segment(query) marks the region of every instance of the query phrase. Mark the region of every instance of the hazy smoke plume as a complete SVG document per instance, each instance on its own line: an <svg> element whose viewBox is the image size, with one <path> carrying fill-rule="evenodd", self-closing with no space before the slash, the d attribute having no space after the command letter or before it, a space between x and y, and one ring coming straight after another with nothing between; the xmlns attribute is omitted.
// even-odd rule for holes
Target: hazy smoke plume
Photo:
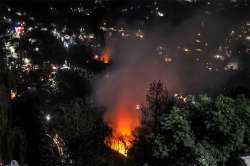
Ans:
<svg viewBox="0 0 250 166"><path fill-rule="evenodd" d="M199 32L204 35L209 45L210 49L223 42L222 40L223 36L224 22L220 19L222 18L212 17L203 22L203 16L198 15L191 18L176 26L172 26L169 24L165 24L149 27L144 31L145 35L143 39L130 38L122 39L119 37L107 40L107 48L111 50L112 63L111 67L106 72L102 78L97 82L96 91L98 102L106 106L109 110L104 119L109 123L112 123L112 128L115 130L120 130L118 126L127 125L133 129L139 125L138 119L134 118L138 115L138 110L136 110L136 105L139 104L144 103L146 93L150 83L151 83L155 80L161 80L171 93L182 93L209 92L210 89L216 89L226 80L228 76L222 75L218 72L208 72L205 68L204 63L210 60L210 57L200 57L204 62L198 62L192 55L183 56L183 51L178 50L178 45L181 49L185 46L193 47L194 34ZM167 54L173 59L171 63L166 64L164 60L165 56L158 55L156 50L158 46L168 47ZM206 26L206 31L202 30L202 26ZM207 56L210 54L206 52L203 56ZM127 119L124 123L121 119Z"/></svg>

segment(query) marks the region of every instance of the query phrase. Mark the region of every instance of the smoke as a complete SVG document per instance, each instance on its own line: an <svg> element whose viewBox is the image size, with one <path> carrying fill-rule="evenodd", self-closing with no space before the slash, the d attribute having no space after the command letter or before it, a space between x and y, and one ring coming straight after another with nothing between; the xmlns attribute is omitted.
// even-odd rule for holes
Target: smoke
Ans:
<svg viewBox="0 0 250 166"><path fill-rule="evenodd" d="M123 130L127 129L132 130L139 126L138 112L135 105L144 103L149 84L156 80L161 80L171 93L184 93L207 92L211 89L215 89L221 86L229 76L223 76L215 72L207 72L204 65L206 61L210 61L209 52L205 52L203 57L198 57L204 61L197 63L197 59L191 55L184 56L180 49L184 46L193 47L194 34L199 32L204 35L208 43L210 43L208 50L215 49L215 45L221 42L224 35L223 30L225 30L224 23L221 19L215 16L203 21L203 15L197 15L175 26L168 24L157 25L149 27L144 31L145 35L143 39L131 38L114 37L106 41L106 47L110 50L112 59L112 64L103 75L96 83L96 97L99 103L107 107L109 111L105 115L104 119L117 133L121 130L119 126L123 126ZM167 54L174 60L168 64L164 61L165 56L158 55L156 49L159 46L167 47ZM202 26L207 26L206 31L202 33Z"/></svg>

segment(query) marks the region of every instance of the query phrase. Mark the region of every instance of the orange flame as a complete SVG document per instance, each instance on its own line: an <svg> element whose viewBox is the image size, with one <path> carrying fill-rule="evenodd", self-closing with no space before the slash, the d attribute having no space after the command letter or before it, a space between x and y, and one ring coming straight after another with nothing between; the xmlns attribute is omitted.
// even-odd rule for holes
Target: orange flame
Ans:
<svg viewBox="0 0 250 166"><path fill-rule="evenodd" d="M108 64L110 62L111 58L109 49L106 49L102 54L100 57L100 61L101 61L106 64Z"/></svg>
<svg viewBox="0 0 250 166"><path fill-rule="evenodd" d="M132 146L132 141L134 140L133 131L135 128L139 127L140 123L139 122L139 114L138 110L133 109L131 110L127 107L123 105L118 105L118 107L116 108L114 113L106 115L105 120L109 122L110 126L112 129L112 136L107 137L104 142L107 145L112 149L116 151L125 156L127 156L128 149L129 150Z"/></svg>

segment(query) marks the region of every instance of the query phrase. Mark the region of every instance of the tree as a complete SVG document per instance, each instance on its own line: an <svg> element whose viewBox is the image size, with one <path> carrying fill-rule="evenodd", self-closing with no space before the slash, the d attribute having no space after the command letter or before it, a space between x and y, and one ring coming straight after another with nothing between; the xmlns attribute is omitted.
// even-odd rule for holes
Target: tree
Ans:
<svg viewBox="0 0 250 166"><path fill-rule="evenodd" d="M66 100L66 101L70 100L74 98L85 98L90 95L91 91L91 87L90 82L86 77L85 75L77 72L64 70L58 72L56 78L58 89L58 95L54 97L60 98L58 99L62 100Z"/></svg>
<svg viewBox="0 0 250 166"><path fill-rule="evenodd" d="M0 73L0 160L7 162L14 159L18 159L22 164L24 161L24 156L26 143L25 142L25 136L23 132L20 128L14 126L13 123L12 115L10 107L10 96L11 90L13 87L13 83L11 78L11 74L7 71Z"/></svg>
<svg viewBox="0 0 250 166"><path fill-rule="evenodd" d="M161 115L167 111L171 104L169 98L167 89L164 86L161 81L155 81L151 84L150 84L148 92L146 98L147 103L146 106L141 108L142 119L141 126L137 132L140 134L136 135L133 148L129 152L133 157L139 164L150 163L155 162L155 157L151 154L153 154L153 143L158 137L158 135L160 131L160 121Z"/></svg>
<svg viewBox="0 0 250 166"><path fill-rule="evenodd" d="M45 130L45 134L49 134L52 138L56 133L62 139L65 144L63 148L64 154L69 156L68 160L72 160L74 165L97 165L105 161L101 156L105 155L106 148L104 144L104 140L106 135L109 130L103 122L102 115L103 111L99 108L94 106L91 102L83 100L78 98L70 101L69 103L56 105L51 107L46 107L46 110L51 110L51 120L46 123ZM48 153L43 152L44 155L47 155ZM51 155L53 157L55 158L55 155ZM47 152L46 148L44 148Z"/></svg>
<svg viewBox="0 0 250 166"><path fill-rule="evenodd" d="M199 165L225 165L228 160L234 156L231 155L236 155L238 151L242 146L244 142L244 136L246 133L247 129L242 120L243 116L238 116L239 113L237 107L236 101L228 97L220 96L217 97L213 100L206 96L198 96L196 100L192 103L188 104L182 108L177 108L173 107L169 114L165 114L161 120L161 137L156 143L156 156L167 161L173 161L174 165L178 165L175 160L179 160L182 156L186 159L183 161L190 161L190 163L195 163ZM187 156L184 152L187 150L191 155Z"/></svg>
<svg viewBox="0 0 250 166"><path fill-rule="evenodd" d="M150 85L147 96L146 97L147 104L147 108L144 109L143 112L145 123L152 123L151 126L152 124L153 133L155 134L158 132L160 123L160 117L162 113L166 111L167 107L168 99L168 92L167 90L159 80L158 82L154 82L151 84Z"/></svg>
<svg viewBox="0 0 250 166"><path fill-rule="evenodd" d="M160 122L161 126L160 125L161 131L156 138L154 142L154 151L153 156L157 157L156 158L161 160L161 164L166 162L171 163L175 163L176 165L176 158L181 158L185 157L185 160L187 160L189 156L186 155L190 155L191 149L194 145L194 136L191 130L191 127L188 120L188 116L187 112L184 112L185 110L174 107L173 108L168 114L166 114L162 115Z"/></svg>
<svg viewBox="0 0 250 166"><path fill-rule="evenodd" d="M178 166L197 165L201 166L232 165L235 163L242 165L239 156L242 154L249 152L249 132L250 102L242 96L234 99L220 95L213 99L205 95L200 95L198 96L189 96L184 104L162 102L160 108L167 108L167 110L163 109L158 119L159 124L157 134L155 134L149 128L153 127L145 123L138 131L137 138L131 153L137 163L141 164L146 163L159 166L163 165ZM150 102L149 106L153 106L155 100L147 100ZM150 94L161 94L154 89ZM138 161L142 159L142 162Z"/></svg>

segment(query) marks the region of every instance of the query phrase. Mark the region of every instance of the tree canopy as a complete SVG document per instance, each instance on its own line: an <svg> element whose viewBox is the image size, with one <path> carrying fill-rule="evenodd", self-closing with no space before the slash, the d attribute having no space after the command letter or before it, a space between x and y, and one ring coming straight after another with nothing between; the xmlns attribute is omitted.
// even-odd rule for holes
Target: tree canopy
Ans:
<svg viewBox="0 0 250 166"><path fill-rule="evenodd" d="M166 165L181 166L194 165L205 166L228 165L232 165L232 162L237 163L239 165L244 164L238 156L249 153L249 131L250 101L241 96L235 99L220 95L214 98L209 97L205 95L201 95L197 96L187 96L187 100L183 101L178 101L179 99L172 98L170 102L162 102L158 110L159 119L157 118L155 122L159 125L159 130L155 131L152 129L152 125L146 121L143 121L142 127L138 131L137 138L133 148L130 153L135 160L137 162L141 164L147 163L150 165ZM150 112L155 111L156 104L160 102L169 100L164 93L159 93L159 91L163 92L163 86L160 82L152 84L155 89L150 89L147 97L153 100L147 100L149 107L145 107L146 111ZM160 94L157 98L154 97L155 93ZM156 133L148 132L150 129Z"/></svg>

